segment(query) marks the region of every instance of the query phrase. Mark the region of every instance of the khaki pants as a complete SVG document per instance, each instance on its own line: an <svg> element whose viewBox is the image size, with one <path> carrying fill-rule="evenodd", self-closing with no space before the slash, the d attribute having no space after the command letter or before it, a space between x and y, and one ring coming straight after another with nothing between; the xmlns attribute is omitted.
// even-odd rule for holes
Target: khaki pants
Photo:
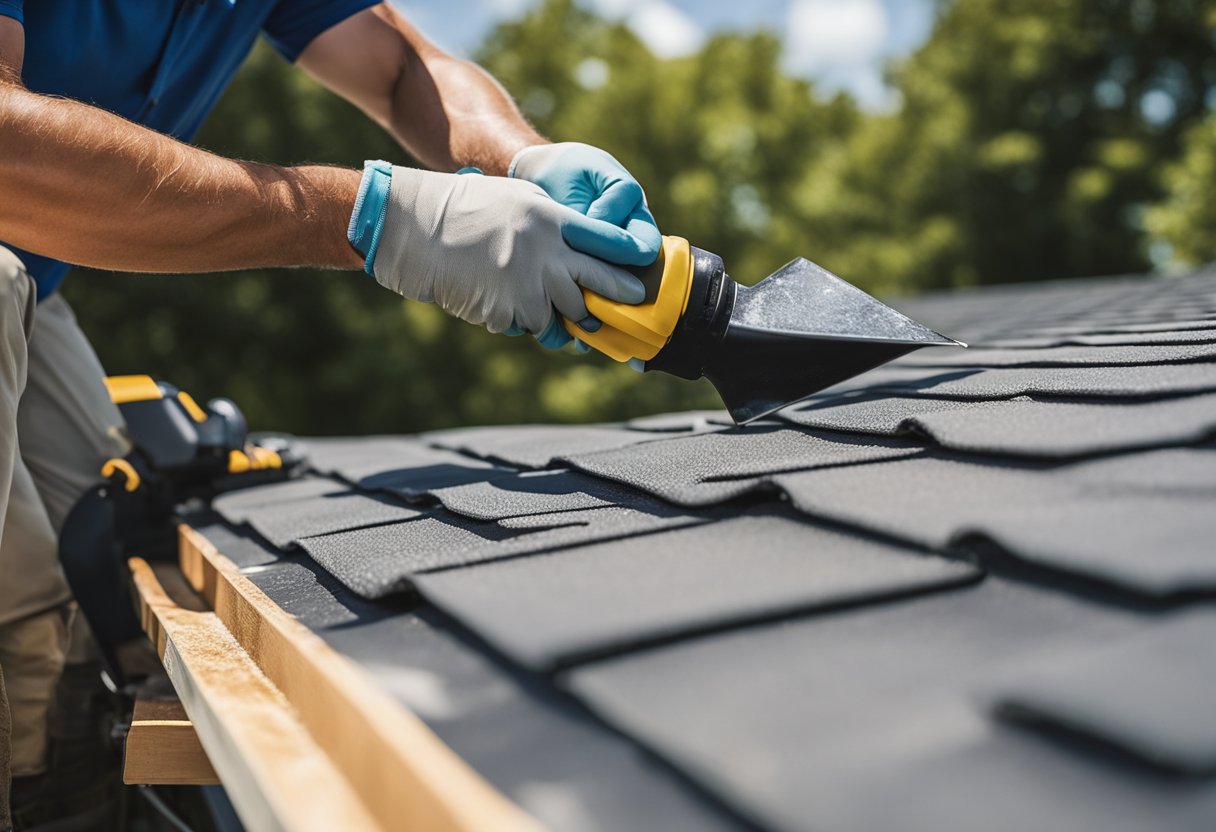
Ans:
<svg viewBox="0 0 1216 832"><path fill-rule="evenodd" d="M0 670L8 702L0 701L0 779L9 760L13 777L37 774L45 768L47 710L68 649L67 617L70 594L57 559L57 533L75 501L100 479L99 468L108 457L125 454L129 447L121 434L122 418L105 391L103 369L65 301L56 294L36 306L34 285L17 256L0 246ZM0 781L0 827L6 822L7 782ZM11 730L11 757L6 758L6 736ZM11 727L4 716L11 713Z"/></svg>

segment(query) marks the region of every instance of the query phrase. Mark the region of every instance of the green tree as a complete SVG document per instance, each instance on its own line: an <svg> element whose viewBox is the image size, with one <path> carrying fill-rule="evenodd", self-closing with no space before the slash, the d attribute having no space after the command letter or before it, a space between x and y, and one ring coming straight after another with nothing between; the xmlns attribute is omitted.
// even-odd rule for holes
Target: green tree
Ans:
<svg viewBox="0 0 1216 832"><path fill-rule="evenodd" d="M1148 241L1143 228L1143 209L1161 196L1160 166L1177 155L1182 134L1201 117L1216 85L1211 0L957 0L940 4L938 21L928 42L891 72L902 102L896 114L868 119L845 149L808 173L797 209L812 249L841 273L880 289L957 285L1147 270Z"/></svg>
<svg viewBox="0 0 1216 832"><path fill-rule="evenodd" d="M1150 230L1168 246L1172 257L1181 264L1196 265L1216 261L1216 116L1211 116L1190 131L1185 142L1185 149L1180 159L1165 170L1163 178L1167 191L1166 198L1149 212L1148 222Z"/></svg>

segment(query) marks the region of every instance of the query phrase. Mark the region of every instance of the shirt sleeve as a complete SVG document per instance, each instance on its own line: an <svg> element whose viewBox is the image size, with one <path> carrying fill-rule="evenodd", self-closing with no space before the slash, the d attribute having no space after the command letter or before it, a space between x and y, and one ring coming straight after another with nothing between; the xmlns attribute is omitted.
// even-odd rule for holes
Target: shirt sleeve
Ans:
<svg viewBox="0 0 1216 832"><path fill-rule="evenodd" d="M24 0L0 0L0 16L11 18L24 25L23 12L23 4Z"/></svg>
<svg viewBox="0 0 1216 832"><path fill-rule="evenodd" d="M318 35L363 9L379 4L382 0L279 0L270 15L263 24L263 32L273 47L289 62L295 62L299 55ZM6 3L15 3L19 5L22 0L0 0L0 9Z"/></svg>

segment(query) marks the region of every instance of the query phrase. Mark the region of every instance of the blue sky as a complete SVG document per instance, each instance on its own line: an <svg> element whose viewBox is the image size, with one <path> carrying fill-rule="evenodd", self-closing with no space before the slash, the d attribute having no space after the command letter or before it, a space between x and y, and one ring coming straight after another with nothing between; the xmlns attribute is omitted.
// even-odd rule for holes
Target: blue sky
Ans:
<svg viewBox="0 0 1216 832"><path fill-rule="evenodd" d="M607 17L625 21L658 55L675 56L695 50L708 33L721 29L744 30L764 27L784 34L786 69L814 79L827 91L844 89L854 93L867 108L884 108L892 103L890 92L882 84L881 71L884 61L915 49L928 36L932 23L933 0L580 0ZM419 27L442 46L459 54L469 54L497 20L518 16L538 0L394 0Z"/></svg>

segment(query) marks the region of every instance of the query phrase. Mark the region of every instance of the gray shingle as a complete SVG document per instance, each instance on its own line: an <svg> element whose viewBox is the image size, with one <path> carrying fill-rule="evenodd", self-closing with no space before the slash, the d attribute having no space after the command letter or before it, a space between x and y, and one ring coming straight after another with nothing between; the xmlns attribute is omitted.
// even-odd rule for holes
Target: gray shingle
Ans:
<svg viewBox="0 0 1216 832"><path fill-rule="evenodd" d="M1074 403L1031 400L1023 397L990 401L962 401L947 399L897 397L868 398L832 405L832 400L797 405L776 414L782 420L808 427L890 436L905 434L923 437L952 450L1007 456L1047 458L1067 458L1099 453L1194 443L1216 433L1216 395L1209 394L1135 403Z"/></svg>
<svg viewBox="0 0 1216 832"><path fill-rule="evenodd" d="M442 449L433 448L416 439L384 437L373 437L361 440L323 439L306 440L310 466L316 471L339 477L364 489L386 491L408 499L418 497L431 489L487 480L514 471Z"/></svg>
<svg viewBox="0 0 1216 832"><path fill-rule="evenodd" d="M419 517L423 513L417 509L393 501L355 492L350 492L324 498L255 508L244 512L244 521L271 543L280 548L291 548L302 538L317 534L325 534L387 523L395 523Z"/></svg>
<svg viewBox="0 0 1216 832"><path fill-rule="evenodd" d="M665 438L663 434L650 431L634 431L612 426L521 425L490 428L470 428L426 434L423 438L438 447L454 450L480 458L528 468L546 468L555 458L565 455L618 448Z"/></svg>
<svg viewBox="0 0 1216 832"><path fill-rule="evenodd" d="M1011 349L972 347L966 350L959 348L944 348L932 351L920 351L897 361L898 366L919 367L1049 368L1054 367L1102 367L1186 363L1216 359L1216 345L1209 343L1196 344L1119 346L1065 346L1031 349Z"/></svg>
<svg viewBox="0 0 1216 832"><path fill-rule="evenodd" d="M635 448L567 456L563 461L584 472L628 485L681 505L707 505L717 503L762 487L768 476L783 471L804 470L907 456L917 453L918 447L890 440L855 439L839 435L830 437L776 426L753 426L667 440Z"/></svg>
<svg viewBox="0 0 1216 832"><path fill-rule="evenodd" d="M1167 771L1195 776L1216 774L1216 646L1216 613L1204 610L1174 615L1134 635L1085 650L1073 649L1003 673L1004 679L990 687L997 712L1006 719L1090 737Z"/></svg>
<svg viewBox="0 0 1216 832"><path fill-rule="evenodd" d="M1087 334L1071 332L1031 336L998 338L979 345L987 347L1016 348L1031 348L1069 346L1117 346L1185 344L1207 344L1216 343L1216 322L1212 322L1212 327L1188 329L1159 328L1145 332L1135 332Z"/></svg>
<svg viewBox="0 0 1216 832"><path fill-rule="evenodd" d="M1027 336L1035 335L1042 336L1071 337L1077 335L1116 335L1132 333L1161 333L1181 330L1190 332L1216 329L1216 320L1199 318L1199 319L1117 325L1095 328L1075 325L1033 326L1023 329Z"/></svg>
<svg viewBox="0 0 1216 832"><path fill-rule="evenodd" d="M1142 403L1076 404L1013 401L978 410L956 409L922 413L902 423L903 430L929 437L943 447L968 452L1037 457L1069 457L1097 453L1193 443L1216 434L1216 395L1209 394Z"/></svg>
<svg viewBox="0 0 1216 832"><path fill-rule="evenodd" d="M356 481L370 473L376 473L401 460L410 461L427 452L427 447L416 439L408 437L371 436L367 437L336 437L310 438L302 440L308 456L309 466L316 471L326 475L340 476L349 481Z"/></svg>
<svg viewBox="0 0 1216 832"><path fill-rule="evenodd" d="M915 398L896 396L880 396L876 398L847 399L833 398L797 404L777 412L774 417L800 426L856 433L897 436L906 422L921 414L960 411L967 417L977 412L983 413L1007 407L1010 401L1029 401L1024 397L1012 400L982 401L962 401L932 398Z"/></svg>
<svg viewBox="0 0 1216 832"><path fill-rule="evenodd" d="M274 485L262 489L225 495L214 501L213 507L221 516L235 524L246 523L275 546L288 549L301 537L411 519L420 515L419 510L392 499L359 492L330 480L310 478L304 480Z"/></svg>
<svg viewBox="0 0 1216 832"><path fill-rule="evenodd" d="M277 483L266 484L220 494L212 502L212 507L223 513L231 512L236 513L255 507L322 497L351 491L347 484L325 477L306 475L299 478Z"/></svg>
<svg viewBox="0 0 1216 832"><path fill-rule="evenodd" d="M1216 391L1216 362L1152 366L1044 368L961 369L953 372L907 367L881 368L819 394L815 400L823 400L842 392L889 389L900 395L914 395L976 400L1011 398L1022 396L1110 397L1131 399Z"/></svg>
<svg viewBox="0 0 1216 832"><path fill-rule="evenodd" d="M421 593L517 661L541 669L582 656L705 629L810 610L828 608L952 586L980 578L975 567L849 534L831 531L785 517L762 514L543 555L418 576L414 582Z"/></svg>
<svg viewBox="0 0 1216 832"><path fill-rule="evenodd" d="M625 508L612 507L512 519L526 521L513 527L497 523L472 521L443 511L411 521L301 539L297 543L316 561L351 590L364 597L375 599L406 589L412 576L423 572L613 539L701 522L705 519L673 511L656 514Z"/></svg>
<svg viewBox="0 0 1216 832"><path fill-rule="evenodd" d="M702 410L663 414L658 414L631 419L624 423L629 430L664 432L696 432L714 429L718 427L735 425L734 421L726 410Z"/></svg>
<svg viewBox="0 0 1216 832"><path fill-rule="evenodd" d="M632 741L606 732L574 703L522 678L460 636L435 624L436 616L413 610L407 604L367 602L351 595L318 567L280 557L252 540L236 538L219 526L206 526L204 534L228 556L265 565L241 571L272 600L343 655L361 665L373 682L425 721L438 737L495 786L548 828L582 832L606 832L647 827L680 832L739 829L739 825L692 792L672 771L643 756Z"/></svg>
<svg viewBox="0 0 1216 832"><path fill-rule="evenodd" d="M1210 445L1202 447L1165 449L1134 454L1119 455L1092 460L1061 469L1070 481L1088 486L1114 492L1127 492L1165 496L1176 495L1216 498L1216 447Z"/></svg>
<svg viewBox="0 0 1216 832"><path fill-rule="evenodd" d="M507 658L543 670L578 663L557 677L606 720L754 821L792 829L1207 829L1216 826L1216 788L1206 694L1216 686L1207 629L1141 638L1162 616L1140 612L1215 596L1216 447L1163 447L1202 441L1216 423L1216 271L1186 281L1119 279L991 289L913 302L914 316L981 347L967 352L922 354L865 375L782 414L794 423L725 431L715 412L647 416L623 425L499 428L446 432L423 438L318 442L313 465L362 485L444 504L417 519L304 538L303 545L343 583L372 598L416 584L463 625L452 629L470 654L496 644ZM229 516L287 506L283 530L344 528L363 494L294 483L273 494L235 498ZM449 736L504 746L491 755L503 770L539 755L563 774L581 764L582 754L530 741L531 731L443 715ZM267 569L256 556L244 560L264 586L293 606L298 588L346 593L327 578L308 584L309 561ZM405 689L428 671L426 650L411 643L404 663L377 676ZM977 586L957 586L977 574L969 565L908 551L913 543L989 564L996 573ZM332 634L346 632L341 610L321 604L309 614ZM549 679L483 655L549 696ZM376 664L380 653L355 633L346 647ZM686 512L641 493L713 509ZM1150 775L1127 755L1151 760L1168 774ZM950 588L896 601L888 593ZM367 606L400 611L406 598ZM623 828L668 828L661 818ZM567 456L581 471L552 470ZM511 796L534 795L515 779ZM996 718L982 692L1002 703ZM753 500L714 505L752 491ZM473 683L463 701L483 695Z"/></svg>
<svg viewBox="0 0 1216 832"><path fill-rule="evenodd" d="M774 483L788 494L794 507L814 516L857 526L936 549L968 547L972 537L990 541L1023 561L1106 583L1150 598L1166 598L1181 593L1216 592L1216 559L1212 558L1210 542L1216 532L1216 512L1210 510L1211 495L1150 495L1086 484L1083 475L1074 481L1059 472L1027 470L930 458L917 458L860 466L775 476Z"/></svg>
<svg viewBox="0 0 1216 832"><path fill-rule="evenodd" d="M567 470L526 472L485 482L434 490L430 493L448 510L472 519L497 521L513 517L623 505L636 504L644 498L635 491L610 482Z"/></svg>
<svg viewBox="0 0 1216 832"><path fill-rule="evenodd" d="M793 830L1025 830L1029 829L1184 830L1203 828L1216 814L1216 784L1167 783L1092 757L1080 749L1047 742L992 721L975 700L975 689L1003 667L1061 651L1094 649L1140 629L1140 617L989 578L977 586L892 604L750 628L692 640L574 669L563 677L569 688L618 729L637 737L765 826Z"/></svg>

